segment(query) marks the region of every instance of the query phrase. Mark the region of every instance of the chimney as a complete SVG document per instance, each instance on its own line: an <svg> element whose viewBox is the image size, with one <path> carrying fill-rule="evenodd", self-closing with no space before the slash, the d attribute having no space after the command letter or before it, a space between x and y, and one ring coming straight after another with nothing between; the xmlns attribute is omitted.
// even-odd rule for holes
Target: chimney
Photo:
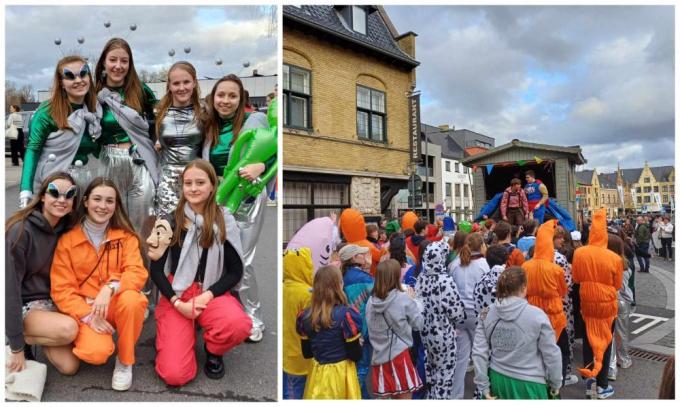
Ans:
<svg viewBox="0 0 680 407"><path fill-rule="evenodd" d="M256 77L259 76L258 71L257 69L253 69L252 74L252 76Z"/></svg>

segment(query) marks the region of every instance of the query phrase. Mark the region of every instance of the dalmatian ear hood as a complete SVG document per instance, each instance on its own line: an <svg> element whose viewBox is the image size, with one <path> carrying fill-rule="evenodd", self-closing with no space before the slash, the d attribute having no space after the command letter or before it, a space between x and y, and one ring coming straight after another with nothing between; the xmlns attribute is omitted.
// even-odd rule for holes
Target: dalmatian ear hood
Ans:
<svg viewBox="0 0 680 407"><path fill-rule="evenodd" d="M447 272L446 265L446 260L449 249L448 243L443 240L439 241L433 242L426 247L422 260L423 262L423 272L430 274L445 273Z"/></svg>

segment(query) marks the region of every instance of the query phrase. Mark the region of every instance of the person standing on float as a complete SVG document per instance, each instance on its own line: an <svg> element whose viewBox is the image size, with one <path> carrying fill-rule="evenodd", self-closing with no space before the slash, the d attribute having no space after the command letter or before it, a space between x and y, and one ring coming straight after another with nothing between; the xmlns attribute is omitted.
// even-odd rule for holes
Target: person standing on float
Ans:
<svg viewBox="0 0 680 407"><path fill-rule="evenodd" d="M548 203L549 193L547 187L539 180L535 179L535 173L532 169L525 172L525 177L527 184L523 187L528 201L529 213L534 219L538 220L540 226L543 222L545 211L545 207Z"/></svg>

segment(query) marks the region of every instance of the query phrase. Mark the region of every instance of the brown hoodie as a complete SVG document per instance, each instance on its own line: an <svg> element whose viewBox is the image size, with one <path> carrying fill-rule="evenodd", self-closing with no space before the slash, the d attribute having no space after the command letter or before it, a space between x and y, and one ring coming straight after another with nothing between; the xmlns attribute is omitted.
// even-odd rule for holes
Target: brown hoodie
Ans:
<svg viewBox="0 0 680 407"><path fill-rule="evenodd" d="M542 224L537 233L533 258L522 265L527 277L527 299L529 303L542 309L548 316L555 333L555 339L558 340L566 325L566 316L563 309L562 299L567 293L567 286L562 268L554 263L554 249L553 238L557 221L553 219Z"/></svg>
<svg viewBox="0 0 680 407"><path fill-rule="evenodd" d="M602 361L605 350L610 346L612 338L611 326L617 315L617 291L622 287L623 263L621 257L615 253L607 249L608 238L606 220L606 208L595 211L590 231L588 245L576 249L573 257L572 268L574 283L580 284L581 313L586 325L587 339L593 351L594 361L585 361L586 367L578 370L586 377L595 377L602 368ZM586 368L592 364L592 369Z"/></svg>

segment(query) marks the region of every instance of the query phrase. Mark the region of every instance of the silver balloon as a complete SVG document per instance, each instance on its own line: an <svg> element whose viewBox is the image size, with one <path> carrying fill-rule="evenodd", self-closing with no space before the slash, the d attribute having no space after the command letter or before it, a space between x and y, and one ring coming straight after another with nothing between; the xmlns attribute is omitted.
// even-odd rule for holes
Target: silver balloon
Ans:
<svg viewBox="0 0 680 407"><path fill-rule="evenodd" d="M129 28L131 31L135 31L137 29L137 25L135 24L131 24L129 27Z"/></svg>
<svg viewBox="0 0 680 407"><path fill-rule="evenodd" d="M243 65L244 68L248 68L250 66L250 62L249 61L245 61L244 60Z"/></svg>
<svg viewBox="0 0 680 407"><path fill-rule="evenodd" d="M60 38L56 38L54 41L55 45L59 46L61 43L62 42Z"/></svg>
<svg viewBox="0 0 680 407"><path fill-rule="evenodd" d="M222 65L223 61L222 60L218 58L218 59L215 60L215 64L218 66Z"/></svg>
<svg viewBox="0 0 680 407"><path fill-rule="evenodd" d="M81 36L80 35L77 39L77 42L82 45L85 41L85 38Z"/></svg>
<svg viewBox="0 0 680 407"><path fill-rule="evenodd" d="M185 53L188 54L191 52L191 47L185 47L184 50Z"/></svg>
<svg viewBox="0 0 680 407"><path fill-rule="evenodd" d="M111 24L111 22L110 21L106 21L105 23L104 21L104 25L106 28L110 28Z"/></svg>
<svg viewBox="0 0 680 407"><path fill-rule="evenodd" d="M174 49L170 49L168 52L168 54L170 57L174 57L175 53L175 50Z"/></svg>

